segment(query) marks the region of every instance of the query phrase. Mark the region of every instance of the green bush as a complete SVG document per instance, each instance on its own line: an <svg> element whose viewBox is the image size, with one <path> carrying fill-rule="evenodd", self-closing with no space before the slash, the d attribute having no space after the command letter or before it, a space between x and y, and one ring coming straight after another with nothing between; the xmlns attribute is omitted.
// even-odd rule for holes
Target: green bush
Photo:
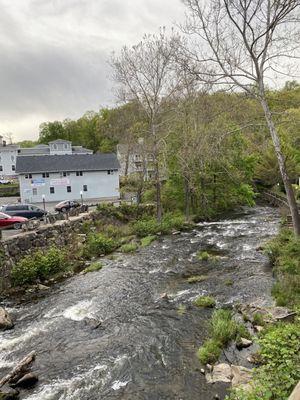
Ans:
<svg viewBox="0 0 300 400"><path fill-rule="evenodd" d="M274 270L277 278L277 281L273 288L272 293L275 298L278 305L283 306L296 307L300 302L300 238L295 236L291 230L282 229L277 237L265 245L265 251L270 258L274 266Z"/></svg>
<svg viewBox="0 0 300 400"><path fill-rule="evenodd" d="M198 349L197 355L199 359L202 364L213 363L217 361L221 354L222 348L221 344L217 341L213 339L208 339L210 340L205 341L203 345Z"/></svg>
<svg viewBox="0 0 300 400"><path fill-rule="evenodd" d="M120 249L120 251L124 253L128 253L135 252L137 250L138 246L136 243L129 243L122 245Z"/></svg>
<svg viewBox="0 0 300 400"><path fill-rule="evenodd" d="M141 240L141 246L144 247L148 246L154 241L158 238L157 237L156 235L150 235L143 237Z"/></svg>
<svg viewBox="0 0 300 400"><path fill-rule="evenodd" d="M151 235L155 235L159 233L166 234L171 233L173 229L180 230L185 226L184 216L177 214L172 214L168 213L163 216L161 223L160 223L154 218L141 219L133 224L133 230L135 234L139 237L145 237Z"/></svg>
<svg viewBox="0 0 300 400"><path fill-rule="evenodd" d="M118 248L119 244L117 240L110 238L106 236L101 233L96 233L98 234L92 234L88 236L87 241L84 248L83 254L86 258L90 258L94 256L106 255L112 252Z"/></svg>
<svg viewBox="0 0 300 400"><path fill-rule="evenodd" d="M258 342L260 346L260 355L263 365L256 369L254 373L253 384L253 389L249 391L239 389L232 392L228 399L235 400L255 400L259 399L266 400L286 400L291 393L294 387L300 379L300 326L298 322L294 324L279 324L272 326L264 332Z"/></svg>
<svg viewBox="0 0 300 400"><path fill-rule="evenodd" d="M12 282L14 286L33 283L39 279L44 280L49 277L58 273L68 270L70 266L67 260L66 253L60 249L54 248L50 248L47 252L37 251L33 255L28 255L23 258L17 263L16 263L12 269L11 276Z"/></svg>
<svg viewBox="0 0 300 400"><path fill-rule="evenodd" d="M198 307L208 307L210 308L215 307L216 303L214 298L210 296L201 296L194 300L193 304Z"/></svg>

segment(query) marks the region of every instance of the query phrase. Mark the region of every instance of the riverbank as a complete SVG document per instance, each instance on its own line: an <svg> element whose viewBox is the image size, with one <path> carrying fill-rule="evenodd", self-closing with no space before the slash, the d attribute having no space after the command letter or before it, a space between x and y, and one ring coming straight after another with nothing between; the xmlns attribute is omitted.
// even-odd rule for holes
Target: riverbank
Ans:
<svg viewBox="0 0 300 400"><path fill-rule="evenodd" d="M96 258L114 253L116 251L123 253L133 253L140 247L144 247L149 245L160 236L191 229L194 224L185 222L182 214L166 213L159 224L154 216L153 206L144 206L128 205L124 203L117 207L108 204L98 205L96 212L80 217L73 221L62 221L59 226L43 227L38 231L19 238L17 243L12 246L5 245L3 257L9 256L8 268L1 267L5 272L5 281L10 282L11 288L2 294L5 296L44 291L47 286L80 272L84 273L101 267L101 263L95 263ZM26 250L21 253L16 251L16 247Z"/></svg>
<svg viewBox="0 0 300 400"><path fill-rule="evenodd" d="M265 400L284 400L291 397L293 400L299 398L300 394L300 388L298 384L300 380L300 318L299 314L300 308L300 239L294 236L293 231L283 228L278 235L263 247L270 258L274 272L276 276L276 281L272 289L272 293L276 301L276 305L289 307L294 313L293 317L279 323L264 324L264 329L260 334L256 341L259 346L256 356L258 362L258 366L255 371L252 381L246 390L234 390L230 397L230 400L252 400L256 399ZM295 392L291 395L294 388Z"/></svg>
<svg viewBox="0 0 300 400"><path fill-rule="evenodd" d="M45 290L39 299L21 304L11 301L4 304L17 323L13 331L1 332L1 375L8 370L29 351L35 350L37 355L33 370L40 378L37 388L22 392L21 399L40 400L98 400L100 396L106 399L145 400L159 399L212 400L216 394L223 400L229 383L207 384L197 357L197 351L207 336L207 324L213 309L200 308L193 304L196 298L203 295L214 297L218 307L239 302L249 303L257 300L266 305L272 305L271 290L273 280L267 257L256 249L277 233L279 218L275 209L256 207L224 220L199 224L194 230L169 236L161 236L147 247L141 247L134 253L116 253L115 257L101 257L102 269L94 272L74 276ZM230 347L222 353L222 358L238 365L251 366L246 359L247 348L241 351ZM220 256L212 260L201 260L196 254L213 250ZM205 276L205 280L189 283L189 277L196 276Z"/></svg>

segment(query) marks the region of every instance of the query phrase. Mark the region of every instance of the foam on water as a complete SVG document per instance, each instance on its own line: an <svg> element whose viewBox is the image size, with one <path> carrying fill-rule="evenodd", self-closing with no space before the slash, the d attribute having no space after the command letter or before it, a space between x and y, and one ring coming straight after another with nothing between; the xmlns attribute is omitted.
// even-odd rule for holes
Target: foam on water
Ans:
<svg viewBox="0 0 300 400"><path fill-rule="evenodd" d="M117 381L113 382L112 386L111 386L114 391L115 389L115 391L120 389L121 388L126 386L129 382L129 381Z"/></svg>
<svg viewBox="0 0 300 400"><path fill-rule="evenodd" d="M11 350L16 350L20 348L20 347L24 347L24 342L28 341L32 338L48 331L50 326L52 325L53 321L43 322L45 321L34 324L36 325L31 326L22 332L12 333L19 335L10 338L6 338L7 334L0 336L0 351Z"/></svg>
<svg viewBox="0 0 300 400"><path fill-rule="evenodd" d="M84 300L68 308L63 312L63 316L68 319L70 319L76 321L81 321L86 318L92 318L94 317L94 313L97 311L95 305L94 305L92 300Z"/></svg>
<svg viewBox="0 0 300 400"><path fill-rule="evenodd" d="M94 387L94 379L96 378L99 383L103 385L105 383L106 379L110 377L110 372L106 373L106 376L99 379L98 375L102 372L106 372L108 368L107 365L98 364L90 370L84 373L72 378L63 380L59 380L55 381L50 384L46 385L39 391L25 398L25 400L81 400L84 394L88 394L90 390Z"/></svg>

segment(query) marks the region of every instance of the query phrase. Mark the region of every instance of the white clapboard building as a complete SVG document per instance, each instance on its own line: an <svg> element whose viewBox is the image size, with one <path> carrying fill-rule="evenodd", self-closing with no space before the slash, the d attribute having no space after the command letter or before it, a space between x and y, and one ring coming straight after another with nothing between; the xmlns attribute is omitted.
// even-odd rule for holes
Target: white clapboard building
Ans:
<svg viewBox="0 0 300 400"><path fill-rule="evenodd" d="M54 143L55 146L54 151L47 155L17 155L16 172L18 175L20 186L20 196L22 202L35 203L41 203L44 197L46 202L57 202L65 200L80 200L82 195L84 201L91 200L114 200L119 199L119 170L120 166L116 155L112 153L108 154L84 154L68 152L66 143Z"/></svg>

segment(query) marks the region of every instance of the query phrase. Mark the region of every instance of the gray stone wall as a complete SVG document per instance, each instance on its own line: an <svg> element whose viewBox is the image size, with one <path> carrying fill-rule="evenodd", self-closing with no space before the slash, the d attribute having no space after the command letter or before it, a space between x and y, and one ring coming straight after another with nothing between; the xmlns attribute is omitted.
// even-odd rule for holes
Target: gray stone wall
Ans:
<svg viewBox="0 0 300 400"><path fill-rule="evenodd" d="M25 256L31 254L39 249L45 250L53 246L55 247L62 248L72 244L79 233L81 233L81 226L84 221L99 219L99 214L96 212L92 213L86 214L67 220L59 221L52 225L41 226L37 231L25 232L0 242L0 258L1 262L0 271L0 290L2 291L10 288L10 273L12 268L15 263Z"/></svg>

